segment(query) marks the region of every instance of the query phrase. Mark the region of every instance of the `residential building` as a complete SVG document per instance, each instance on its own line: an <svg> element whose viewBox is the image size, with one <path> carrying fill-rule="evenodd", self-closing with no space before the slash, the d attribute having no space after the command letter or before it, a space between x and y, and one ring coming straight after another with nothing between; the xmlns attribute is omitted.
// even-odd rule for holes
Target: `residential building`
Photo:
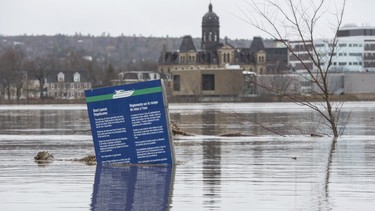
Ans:
<svg viewBox="0 0 375 211"><path fill-rule="evenodd" d="M46 81L46 85L47 91L46 96L56 99L70 99L68 100L84 99L84 90L91 89L91 83L89 79L89 75L87 71L55 71L48 74Z"/></svg>

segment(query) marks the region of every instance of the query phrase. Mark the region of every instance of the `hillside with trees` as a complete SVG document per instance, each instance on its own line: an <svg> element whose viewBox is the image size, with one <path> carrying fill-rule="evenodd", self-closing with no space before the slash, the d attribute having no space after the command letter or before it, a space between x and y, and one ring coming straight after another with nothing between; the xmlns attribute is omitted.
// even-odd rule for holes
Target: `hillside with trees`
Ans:
<svg viewBox="0 0 375 211"><path fill-rule="evenodd" d="M128 36L110 37L109 35L95 36L84 36L77 34L73 36L59 34L52 36L0 36L0 53L4 52L5 48L17 46L23 49L28 59L34 59L40 57L53 57L62 60L74 60L74 58L81 58L92 59L103 67L107 67L111 64L116 71L126 71L134 66L135 62L146 61L153 63L157 63L164 46L166 46L166 50L171 51L177 50L181 43L182 38L158 37ZM250 40L228 40L232 45L240 47L250 47ZM200 48L200 38L195 38L194 41L197 48Z"/></svg>

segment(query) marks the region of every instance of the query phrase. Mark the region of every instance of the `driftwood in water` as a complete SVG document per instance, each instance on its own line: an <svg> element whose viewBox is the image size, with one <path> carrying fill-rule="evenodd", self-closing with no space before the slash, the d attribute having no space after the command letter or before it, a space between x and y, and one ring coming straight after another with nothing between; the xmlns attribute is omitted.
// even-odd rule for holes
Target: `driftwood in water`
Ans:
<svg viewBox="0 0 375 211"><path fill-rule="evenodd" d="M183 130L184 129L181 129L179 125L175 121L171 120L171 124L172 130L173 135L178 135L189 136L193 136L196 134L193 134Z"/></svg>
<svg viewBox="0 0 375 211"><path fill-rule="evenodd" d="M325 137L323 135L316 133L311 133L311 137Z"/></svg>
<svg viewBox="0 0 375 211"><path fill-rule="evenodd" d="M231 132L227 133L219 134L219 136L226 137L239 137L250 136L248 135L247 135L241 132Z"/></svg>
<svg viewBox="0 0 375 211"><path fill-rule="evenodd" d="M65 161L82 162L83 162L87 165L95 165L96 163L96 159L95 155L87 155L87 156L80 159L74 158L76 159L69 159Z"/></svg>

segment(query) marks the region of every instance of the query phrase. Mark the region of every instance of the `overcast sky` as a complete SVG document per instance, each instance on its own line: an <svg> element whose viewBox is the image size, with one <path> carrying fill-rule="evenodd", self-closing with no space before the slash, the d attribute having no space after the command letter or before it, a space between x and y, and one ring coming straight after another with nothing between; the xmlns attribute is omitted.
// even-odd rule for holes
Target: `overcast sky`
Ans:
<svg viewBox="0 0 375 211"><path fill-rule="evenodd" d="M191 35L194 37L201 37L201 25L202 17L208 10L209 0L0 0L0 35L21 35L25 34L30 35L54 35L58 33L72 35L77 32L83 34L100 35L104 32L108 33L112 36L127 35L160 36L180 37L186 35ZM239 14L244 6L244 0L211 0L213 5L214 12L220 17L221 31L221 37L227 36L232 39L241 38L251 38L254 36L263 35L234 15ZM356 23L357 25L368 24L375 27L375 0L347 0L347 5L345 14L344 23Z"/></svg>

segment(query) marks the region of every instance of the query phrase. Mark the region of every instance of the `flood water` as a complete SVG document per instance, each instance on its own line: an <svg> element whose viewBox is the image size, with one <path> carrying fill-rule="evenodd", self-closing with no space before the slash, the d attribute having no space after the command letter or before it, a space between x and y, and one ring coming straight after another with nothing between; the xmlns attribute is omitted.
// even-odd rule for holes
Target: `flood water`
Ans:
<svg viewBox="0 0 375 211"><path fill-rule="evenodd" d="M339 129L345 129L342 137L336 140L329 137L311 137L307 135L316 130L326 132L319 122L319 117L309 110L290 103L186 104L170 104L171 119L179 123L182 128L197 135L188 137L177 136L174 141L176 157L178 166L112 166L88 165L70 160L76 158L81 158L94 152L87 114L86 105L0 105L0 210L150 210L155 211L170 210L174 211L195 210L318 210L326 211L359 210L374 210L375 190L375 102L357 102L344 104L343 115L351 114L347 125L341 124ZM56 159L49 163L35 163L33 157L40 151L50 151ZM243 137L223 137L217 135L230 132L240 132L249 136Z"/></svg>

